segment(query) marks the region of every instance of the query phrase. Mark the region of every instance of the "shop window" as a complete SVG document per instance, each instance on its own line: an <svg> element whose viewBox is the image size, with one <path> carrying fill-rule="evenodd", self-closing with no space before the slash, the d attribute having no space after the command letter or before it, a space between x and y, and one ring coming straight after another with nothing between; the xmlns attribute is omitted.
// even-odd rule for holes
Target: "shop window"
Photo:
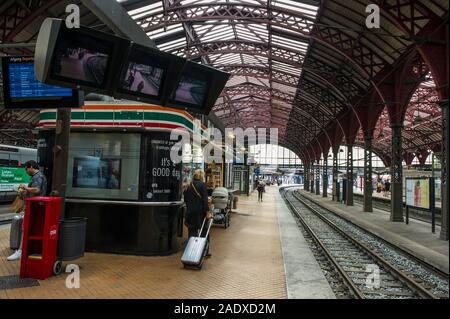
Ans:
<svg viewBox="0 0 450 319"><path fill-rule="evenodd" d="M140 151L140 134L96 133L71 133L71 138L68 165L67 192L67 197L106 199L119 199L138 200L138 195Z"/></svg>

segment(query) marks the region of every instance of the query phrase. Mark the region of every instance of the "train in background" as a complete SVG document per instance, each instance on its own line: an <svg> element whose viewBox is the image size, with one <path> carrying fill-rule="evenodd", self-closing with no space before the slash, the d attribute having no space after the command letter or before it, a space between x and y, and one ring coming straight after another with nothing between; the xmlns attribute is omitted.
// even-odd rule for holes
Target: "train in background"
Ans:
<svg viewBox="0 0 450 319"><path fill-rule="evenodd" d="M9 145L0 144L0 167L20 167L29 160L37 160L37 149L28 148ZM16 197L16 193L12 191L0 191L0 202L7 202L11 201Z"/></svg>
<svg viewBox="0 0 450 319"><path fill-rule="evenodd" d="M0 166L10 166L19 167L29 160L37 160L37 149L28 148L15 146L7 145L0 144Z"/></svg>

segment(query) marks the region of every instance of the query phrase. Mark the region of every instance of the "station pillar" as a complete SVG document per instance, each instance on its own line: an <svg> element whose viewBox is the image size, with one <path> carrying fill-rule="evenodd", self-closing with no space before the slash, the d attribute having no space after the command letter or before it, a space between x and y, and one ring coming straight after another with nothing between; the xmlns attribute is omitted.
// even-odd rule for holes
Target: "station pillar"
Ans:
<svg viewBox="0 0 450 319"><path fill-rule="evenodd" d="M332 177L333 181L332 186L332 200L335 201L339 202L339 196L337 196L337 192L338 170L338 157L337 159L338 153L338 149L337 151L333 150L333 168Z"/></svg>
<svg viewBox="0 0 450 319"><path fill-rule="evenodd" d="M303 189L306 191L310 190L309 189L309 164L304 163L306 164L303 167Z"/></svg>
<svg viewBox="0 0 450 319"><path fill-rule="evenodd" d="M323 181L322 190L322 197L327 197L328 179L328 154L324 154L322 177L322 183Z"/></svg>
<svg viewBox="0 0 450 319"><path fill-rule="evenodd" d="M353 162L352 145L348 143L347 148L347 178L346 193L347 197L345 203L349 206L353 206Z"/></svg>
<svg viewBox="0 0 450 319"><path fill-rule="evenodd" d="M365 140L364 155L364 202L363 211L368 212L373 212L372 197L373 192L372 177L372 136L366 135L364 139Z"/></svg>
<svg viewBox="0 0 450 319"><path fill-rule="evenodd" d="M403 200L402 191L403 193L402 184L403 183L402 176L402 162L403 158L402 153L402 124L391 125L392 133L392 145L391 168L391 209L390 220L394 222L403 222Z"/></svg>
<svg viewBox="0 0 450 319"><path fill-rule="evenodd" d="M450 132L449 127L449 100L440 101L440 105L442 110L442 144L441 151L442 149L441 162L441 217L442 215L440 238L444 240L449 240L448 232L449 226L449 159L449 148L450 150L449 141L449 136Z"/></svg>
<svg viewBox="0 0 450 319"><path fill-rule="evenodd" d="M69 152L70 131L71 115L71 109L62 108L57 110L57 120L55 132L55 140L53 164L52 181L52 188L51 192L56 192L57 196L62 198L60 213L61 218L65 218L65 197L67 182L67 167Z"/></svg>
<svg viewBox="0 0 450 319"><path fill-rule="evenodd" d="M320 195L320 160L317 160L317 163L315 171L315 193L316 195Z"/></svg>
<svg viewBox="0 0 450 319"><path fill-rule="evenodd" d="M314 186L315 182L314 173L314 160L313 160L310 167L310 192L314 194L315 193Z"/></svg>

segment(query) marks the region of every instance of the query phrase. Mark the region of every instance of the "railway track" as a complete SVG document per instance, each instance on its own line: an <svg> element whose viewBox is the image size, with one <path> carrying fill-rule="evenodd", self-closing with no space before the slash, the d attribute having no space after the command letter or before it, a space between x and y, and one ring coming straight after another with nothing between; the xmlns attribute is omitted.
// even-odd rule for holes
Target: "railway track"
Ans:
<svg viewBox="0 0 450 319"><path fill-rule="evenodd" d="M303 230L309 234L314 242L314 246L326 257L333 266L333 272L338 273L353 298L364 299L417 299L422 298L429 299L448 298L448 275L439 272L429 267L400 250L330 212L308 201L296 192L287 189L282 195Z"/></svg>

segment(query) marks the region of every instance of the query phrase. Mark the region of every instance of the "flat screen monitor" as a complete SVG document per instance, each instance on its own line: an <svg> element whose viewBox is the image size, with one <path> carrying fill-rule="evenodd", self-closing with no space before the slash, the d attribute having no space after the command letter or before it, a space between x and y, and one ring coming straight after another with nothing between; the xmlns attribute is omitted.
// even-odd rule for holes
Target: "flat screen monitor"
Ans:
<svg viewBox="0 0 450 319"><path fill-rule="evenodd" d="M184 103L191 105L198 106L198 107L202 106L206 96L208 83L207 78L201 75L195 76L183 75L176 89L172 98L174 101Z"/></svg>
<svg viewBox="0 0 450 319"><path fill-rule="evenodd" d="M177 84L170 97L169 102L177 105L199 109L203 108L208 92L211 76L201 65L188 61L185 66Z"/></svg>
<svg viewBox="0 0 450 319"><path fill-rule="evenodd" d="M227 81L229 77L229 74L216 69L189 61L187 61L179 78L167 101L166 106L182 108L188 109L194 112L204 114L209 114L216 101Z"/></svg>
<svg viewBox="0 0 450 319"><path fill-rule="evenodd" d="M14 57L2 57L2 69L4 101L6 109L33 109L42 108L65 107L77 107L81 106L82 102L77 90L42 83L36 79L34 67L34 56L18 56Z"/></svg>
<svg viewBox="0 0 450 319"><path fill-rule="evenodd" d="M85 188L117 189L120 189L121 175L121 160L112 158L101 158L90 156L85 156L83 157L78 157L74 158L73 173L72 187Z"/></svg>
<svg viewBox="0 0 450 319"><path fill-rule="evenodd" d="M55 47L51 71L52 77L68 81L75 81L87 85L98 87L104 87L108 74L108 68L111 64L111 60L114 48L114 44L108 41L102 41L97 38L84 33L76 32L72 32L63 28L62 34L69 33L60 37Z"/></svg>
<svg viewBox="0 0 450 319"><path fill-rule="evenodd" d="M128 56L124 59L124 63L120 74L120 78L116 86L115 97L123 98L151 103L155 103L159 105L164 105L167 95L172 92L173 88L179 80L183 66L187 62L183 58L152 48L133 43L130 48Z"/></svg>
<svg viewBox="0 0 450 319"><path fill-rule="evenodd" d="M131 49L127 60L121 73L120 82L118 87L118 91L121 92L144 97L155 98L160 98L163 83L167 70L169 62L160 51L142 47L142 46L134 44Z"/></svg>
<svg viewBox="0 0 450 319"><path fill-rule="evenodd" d="M37 66L37 74L39 79L46 83L81 89L89 93L93 92L101 94L112 95L118 80L124 61L127 56L131 43L128 39L123 38L86 27L68 29L60 20L45 20L42 26L38 38L35 55L38 61L44 61Z"/></svg>

